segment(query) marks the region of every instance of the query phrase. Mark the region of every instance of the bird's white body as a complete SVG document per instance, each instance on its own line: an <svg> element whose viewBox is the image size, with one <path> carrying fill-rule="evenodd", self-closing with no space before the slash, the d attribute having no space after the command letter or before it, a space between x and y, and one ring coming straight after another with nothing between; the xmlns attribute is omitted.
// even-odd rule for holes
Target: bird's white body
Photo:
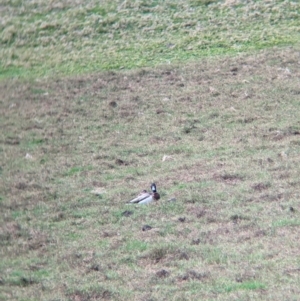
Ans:
<svg viewBox="0 0 300 301"><path fill-rule="evenodd" d="M147 204L153 201L154 199L152 195L153 194L151 194L147 192L142 192L141 194L132 200L131 199L130 203Z"/></svg>
<svg viewBox="0 0 300 301"><path fill-rule="evenodd" d="M145 190L141 193L135 198L130 201L129 203L144 204L148 204L154 201L159 199L160 197L156 190L156 185L153 183L151 186L151 188L152 192L150 193Z"/></svg>

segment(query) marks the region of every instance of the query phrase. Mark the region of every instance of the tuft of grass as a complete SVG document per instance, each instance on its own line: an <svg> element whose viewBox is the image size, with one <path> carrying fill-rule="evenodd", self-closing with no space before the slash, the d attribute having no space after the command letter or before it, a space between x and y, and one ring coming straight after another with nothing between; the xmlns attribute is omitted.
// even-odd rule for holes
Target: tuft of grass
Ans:
<svg viewBox="0 0 300 301"><path fill-rule="evenodd" d="M125 248L126 251L130 253L135 253L144 251L148 249L148 244L142 241L134 240L129 240L126 245Z"/></svg>

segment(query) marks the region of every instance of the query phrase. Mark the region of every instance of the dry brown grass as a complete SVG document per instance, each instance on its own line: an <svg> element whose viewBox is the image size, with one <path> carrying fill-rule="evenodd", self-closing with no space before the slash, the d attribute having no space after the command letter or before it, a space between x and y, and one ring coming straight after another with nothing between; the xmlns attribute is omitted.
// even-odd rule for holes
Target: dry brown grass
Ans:
<svg viewBox="0 0 300 301"><path fill-rule="evenodd" d="M44 80L1 82L1 202L1 299L6 300L227 300L297 300L299 293L299 191L300 126L299 119L299 49L285 48L232 58L209 59L185 66L168 66L152 69ZM158 203L148 206L129 206L124 203L141 190L148 187L152 180L156 182L162 197ZM143 232L143 225L149 225L153 228ZM166 202L170 197L176 197L176 202ZM133 214L123 214L127 210Z"/></svg>

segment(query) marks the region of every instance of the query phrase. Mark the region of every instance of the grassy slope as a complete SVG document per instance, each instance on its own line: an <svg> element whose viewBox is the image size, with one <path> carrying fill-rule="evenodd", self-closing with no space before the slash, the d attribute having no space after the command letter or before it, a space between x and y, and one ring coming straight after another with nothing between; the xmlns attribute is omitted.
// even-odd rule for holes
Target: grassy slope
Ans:
<svg viewBox="0 0 300 301"><path fill-rule="evenodd" d="M293 49L284 49L255 55L202 61L198 64L132 72L108 73L78 78L17 83L13 82L2 83L1 90L5 96L1 104L3 130L1 134L1 213L1 299L6 300L82 300L102 298L109 300L171 300L212 300L281 300L285 298L295 301L299 295L299 185L300 132L299 115L299 52ZM163 198L159 203L149 206L128 206L124 202L151 183L155 180ZM100 197L90 192L97 188L103 192ZM141 231L144 224L154 227L149 231ZM168 203L167 199L176 196L177 202ZM131 211L132 215L126 216L125 211Z"/></svg>
<svg viewBox="0 0 300 301"><path fill-rule="evenodd" d="M290 45L299 42L299 17L300 5L298 1L203 1L199 0L179 1L139 1L135 0L121 1L101 1L101 7L98 1L15 1L3 1L0 13L0 56L1 60L0 71L1 77L21 76L32 77L43 75L70 74L94 71L157 65L196 59L209 55L236 53L281 45Z"/></svg>
<svg viewBox="0 0 300 301"><path fill-rule="evenodd" d="M182 66L170 65L162 67L80 76L22 80L10 79L0 83L1 134L0 231L0 300L297 300L299 293L299 185L300 132L299 113L299 50L296 46L261 51L251 55L242 54L220 58L209 58ZM52 2L52 6L42 2L6 1L4 24L9 20L16 25L26 22L28 26L17 29L25 35L12 34L0 52L13 54L10 58L4 55L2 76L25 75L32 77L48 74L73 73L106 68L119 68L121 63L127 68L137 66L139 58L142 65L195 58L204 54L237 52L282 43L293 44L299 32L293 28L299 19L295 11L299 4L291 1L270 1L264 5L259 1L245 5L204 6L194 0L192 10L180 2L175 6L166 0L164 4L128 1L96 8L90 1L90 7L75 5L70 2ZM147 188L152 181L156 182L162 197L159 203L149 206L129 206L124 203L142 189ZM96 35L85 36L90 48L71 33L90 28L85 20L87 11L106 20L118 18ZM206 10L204 27L199 32L211 37L204 48L199 44L206 40L193 37L198 25L187 25L186 14ZM144 9L143 15L152 21L153 30L141 30L137 41L135 27L121 26L126 21L142 22L143 18L137 17ZM37 48L43 35L55 41ZM263 21L266 31L255 30L263 16L271 16ZM110 52L101 61L97 59L105 49ZM167 47L162 33L172 36ZM216 47L218 41L227 41L229 46ZM153 227L150 231L141 231L145 223ZM228 42L229 32L239 43ZM50 22L62 22L51 31ZM167 199L174 196L178 201L168 204ZM127 52L118 47L127 41ZM97 196L91 192L99 188L103 193ZM118 39L108 40L109 36L119 33ZM155 14L162 14L165 18L155 19ZM26 41L26 46L20 44L20 37ZM228 26L229 31L221 31L222 26ZM243 19L232 18L235 12ZM241 42L247 36L248 43Z"/></svg>

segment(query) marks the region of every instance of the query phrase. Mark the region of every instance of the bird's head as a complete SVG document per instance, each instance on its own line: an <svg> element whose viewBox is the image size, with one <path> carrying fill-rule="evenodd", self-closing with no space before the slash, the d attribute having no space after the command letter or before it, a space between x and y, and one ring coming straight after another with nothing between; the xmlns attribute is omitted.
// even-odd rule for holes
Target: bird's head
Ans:
<svg viewBox="0 0 300 301"><path fill-rule="evenodd" d="M151 184L151 189L154 194L157 190L156 189L156 184L154 183Z"/></svg>

